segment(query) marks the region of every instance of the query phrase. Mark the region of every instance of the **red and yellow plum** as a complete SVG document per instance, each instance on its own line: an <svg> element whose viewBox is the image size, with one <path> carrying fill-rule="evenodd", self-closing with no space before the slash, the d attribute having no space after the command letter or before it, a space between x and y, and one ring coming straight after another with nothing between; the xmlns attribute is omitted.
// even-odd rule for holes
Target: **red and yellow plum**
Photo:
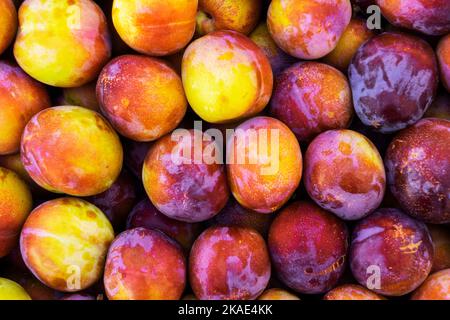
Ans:
<svg viewBox="0 0 450 320"><path fill-rule="evenodd" d="M256 299L265 289L270 278L271 271L269 254L263 239L255 230L238 227L211 227L202 233L193 246L191 251L189 273L191 286L197 298L201 300L245 300Z"/></svg>
<svg viewBox="0 0 450 320"><path fill-rule="evenodd" d="M309 196L319 205L346 220L357 220L369 214L379 207L384 195L386 180L385 171L382 159L375 146L364 136L354 131L348 130L331 130L321 134L314 139L308 147L305 157L304 183Z"/></svg>
<svg viewBox="0 0 450 320"><path fill-rule="evenodd" d="M186 281L186 261L180 246L173 240L160 231L142 228L135 228L121 233L110 246L105 268L104 281L106 296L111 300L176 300L180 299L184 290Z"/></svg>
<svg viewBox="0 0 450 320"><path fill-rule="evenodd" d="M433 244L428 230L425 224L414 219L396 209L381 209L362 220L357 224L353 232L350 250L350 266L355 279L362 285L367 287L379 294L390 296L402 296L415 290L427 277L431 270L433 258Z"/></svg>
<svg viewBox="0 0 450 320"><path fill-rule="evenodd" d="M282 210L275 219L269 231L268 244L273 264L275 268L277 277L286 285L297 292L309 294L316 294L326 292L335 286L343 273L347 257L348 237L347 229L344 223L332 214L312 203L304 202L294 202Z"/></svg>

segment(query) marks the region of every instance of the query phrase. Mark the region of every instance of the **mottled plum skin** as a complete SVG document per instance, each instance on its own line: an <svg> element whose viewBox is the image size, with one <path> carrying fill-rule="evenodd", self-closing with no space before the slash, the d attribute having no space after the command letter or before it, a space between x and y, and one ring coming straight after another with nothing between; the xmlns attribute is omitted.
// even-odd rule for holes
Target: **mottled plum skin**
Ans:
<svg viewBox="0 0 450 320"><path fill-rule="evenodd" d="M450 229L447 227L439 225L427 225L432 238L434 246L434 256L433 261L432 272L436 272L441 270L450 268Z"/></svg>
<svg viewBox="0 0 450 320"><path fill-rule="evenodd" d="M304 183L309 196L319 205L346 220L357 220L374 211L380 204L384 196L386 179L383 162L375 146L364 136L354 131L348 130L331 130L321 134L312 141L307 150L305 157Z"/></svg>
<svg viewBox="0 0 450 320"><path fill-rule="evenodd" d="M21 228L32 208L32 197L29 189L23 180L21 180L17 174L0 166L0 259L12 251L18 240Z"/></svg>
<svg viewBox="0 0 450 320"><path fill-rule="evenodd" d="M218 30L233 30L245 34L249 34L256 26L259 20L261 14L262 4L260 0L242 0L238 1L232 0L199 0L199 10L197 14L197 25L196 32L201 35Z"/></svg>
<svg viewBox="0 0 450 320"><path fill-rule="evenodd" d="M73 106L59 106L45 109L37 114L28 122L23 134L21 144L21 158L26 170L35 182L45 189L57 193L64 193L76 196L90 196L104 192L111 186L119 175L122 167L123 153L119 138L111 126L100 114L85 108Z"/></svg>
<svg viewBox="0 0 450 320"><path fill-rule="evenodd" d="M14 56L21 67L32 77L46 84L59 87L78 87L94 80L111 55L111 45L106 18L102 10L95 2L88 0L54 1L50 0L27 0L22 3L19 12L19 28L16 40L14 44ZM38 58L39 63L35 63Z"/></svg>
<svg viewBox="0 0 450 320"><path fill-rule="evenodd" d="M392 24L396 26L417 31L429 35L443 35L450 32L450 2L447 0L410 0L406 1L400 0L376 0L376 4L379 6L384 17Z"/></svg>
<svg viewBox="0 0 450 320"><path fill-rule="evenodd" d="M349 67L349 77L353 95L353 101L356 113L364 124L384 133L397 131L415 123L421 118L434 99L438 83L438 74L437 63L432 49L429 44L417 37L401 33L385 33L372 38L359 48Z"/></svg>
<svg viewBox="0 0 450 320"><path fill-rule="evenodd" d="M255 230L237 227L212 227L203 232L194 244L191 251L189 271L190 283L196 297L201 300L250 300L255 299L263 292L267 285L271 275L270 258L263 238Z"/></svg>
<svg viewBox="0 0 450 320"><path fill-rule="evenodd" d="M353 18L342 35L333 51L323 58L324 62L339 69L340 70L346 73L349 65L353 57L362 44L375 35L375 34L372 30L368 29L366 20L358 18Z"/></svg>
<svg viewBox="0 0 450 320"><path fill-rule="evenodd" d="M302 202L295 202L283 209L274 221L269 232L268 244L273 264L275 268L277 277L286 285L297 292L308 294L324 293L334 287L344 271L348 244L348 234L345 224L333 215L312 203Z"/></svg>
<svg viewBox="0 0 450 320"><path fill-rule="evenodd" d="M142 228L135 228L121 233L110 246L106 263L104 278L105 291L109 300L176 300L180 299L184 290L186 281L186 262L181 248L176 242L159 231Z"/></svg>
<svg viewBox="0 0 450 320"><path fill-rule="evenodd" d="M246 121L237 127L233 135L227 143L227 171L230 188L236 200L244 207L260 213L270 213L275 211L287 202L299 185L302 173L302 156L299 144L295 136L287 126L277 119L268 117L256 117Z"/></svg>
<svg viewBox="0 0 450 320"><path fill-rule="evenodd" d="M201 225L198 223L189 223L172 219L171 219L159 211L148 199L144 199L137 204L130 213L127 222L127 229L131 229L141 227L149 229L157 229L161 231L178 242L187 253L189 251L198 235L201 233Z"/></svg>
<svg viewBox="0 0 450 320"><path fill-rule="evenodd" d="M300 300L297 296L285 290L276 288L272 288L265 291L264 291L262 295L258 297L258 300Z"/></svg>
<svg viewBox="0 0 450 320"><path fill-rule="evenodd" d="M200 222L211 218L219 212L225 205L229 197L229 193L224 166L216 161L209 163L211 153L206 150L215 150L215 142L209 142L201 138L208 136L197 130L185 130L179 138L174 140L168 135L156 141L151 148L144 162L142 178L145 189L150 199L157 209L170 218L188 222ZM194 149L202 149L197 151Z"/></svg>
<svg viewBox="0 0 450 320"><path fill-rule="evenodd" d="M272 216L270 215L263 214L253 211L242 206L232 197L228 202L224 209L211 220L210 223L212 225L235 226L247 228L252 228L260 233L263 237L267 236L270 225L272 221Z"/></svg>
<svg viewBox="0 0 450 320"><path fill-rule="evenodd" d="M112 10L112 18L114 26L123 41L129 46L135 50L144 54L155 56L162 56L174 53L178 51L187 45L194 35L196 24L196 17L198 2L197 0L148 0L144 1L138 0L114 0Z"/></svg>
<svg viewBox="0 0 450 320"><path fill-rule="evenodd" d="M268 30L266 23L260 23L253 32L249 35L250 39L254 41L264 52L268 58L270 62L274 76L276 76L282 72L285 69L295 63L297 59L289 55L279 48L275 42L272 38Z"/></svg>
<svg viewBox="0 0 450 320"><path fill-rule="evenodd" d="M11 0L0 0L0 22L1 20L0 27L0 53L1 55L13 40L16 32L18 23L17 18L17 12L15 6Z"/></svg>
<svg viewBox="0 0 450 320"><path fill-rule="evenodd" d="M331 52L337 44L339 39L350 21L352 13L352 8L349 0L337 0L332 2L325 0L305 0L301 1L293 0L272 0L269 8L267 21L269 30L271 34L278 46L291 55L298 58L307 60L320 58Z"/></svg>
<svg viewBox="0 0 450 320"><path fill-rule="evenodd" d="M435 273L428 277L425 281L414 293L411 298L413 300L450 300L450 269L446 269Z"/></svg>
<svg viewBox="0 0 450 320"><path fill-rule="evenodd" d="M324 296L324 300L385 300L385 298L359 285L350 284L346 284L335 288L330 291Z"/></svg>
<svg viewBox="0 0 450 320"><path fill-rule="evenodd" d="M187 98L192 109L204 120L211 123L221 123L232 122L253 116L263 110L269 101L272 92L273 78L270 62L263 50L247 37L235 31L224 30L210 33L192 42L185 51L182 62L182 79Z"/></svg>
<svg viewBox="0 0 450 320"><path fill-rule="evenodd" d="M129 213L133 208L137 201L137 189L132 175L124 169L119 176L109 189L97 195L89 197L87 200L99 208L107 217L109 219L115 230L123 230Z"/></svg>
<svg viewBox="0 0 450 320"><path fill-rule="evenodd" d="M277 85L275 89L271 100L270 111L271 115L285 123L294 133L300 142L309 142L318 134L327 130L334 129L343 129L349 126L353 116L353 109L351 93L349 84L345 76L338 70L328 65L315 62L300 62L282 72L277 79Z"/></svg>
<svg viewBox="0 0 450 320"><path fill-rule="evenodd" d="M436 118L425 118L414 125L400 132L390 144L385 157L385 164L388 182L391 191L398 201L405 212L416 218L429 223L450 223L450 164L449 160L450 150L450 121Z"/></svg>
<svg viewBox="0 0 450 320"><path fill-rule="evenodd" d="M20 238L21 253L25 263L32 273L42 282L49 287L62 292L73 292L82 290L89 287L98 281L101 277L108 248L114 237L113 229L107 218L98 208L86 201L74 198L60 198L46 202L34 209L27 219L23 227Z"/></svg>
<svg viewBox="0 0 450 320"><path fill-rule="evenodd" d="M426 225L408 216L397 209L380 209L359 222L353 232L350 250L350 264L353 275L360 284L367 287L371 286L373 291L380 294L390 296L400 296L409 293L418 287L426 278L431 270L433 257L433 244ZM377 284L373 274L380 275L380 280Z"/></svg>
<svg viewBox="0 0 450 320"><path fill-rule="evenodd" d="M119 133L128 138L139 141L153 141L175 129L181 121L185 114L187 106L187 101L183 91L182 79L166 63L154 58L136 55L124 55L114 59L105 66L100 74L97 84L97 96L102 111Z"/></svg>
<svg viewBox="0 0 450 320"><path fill-rule="evenodd" d="M19 150L21 136L25 126L30 119L37 113L45 108L50 107L51 104L49 96L44 86L30 77L19 67L15 64L0 60L0 155L15 153Z"/></svg>
<svg viewBox="0 0 450 320"><path fill-rule="evenodd" d="M437 58L439 63L441 79L443 85L449 93L450 91L450 34L442 38L439 43L436 52Z"/></svg>

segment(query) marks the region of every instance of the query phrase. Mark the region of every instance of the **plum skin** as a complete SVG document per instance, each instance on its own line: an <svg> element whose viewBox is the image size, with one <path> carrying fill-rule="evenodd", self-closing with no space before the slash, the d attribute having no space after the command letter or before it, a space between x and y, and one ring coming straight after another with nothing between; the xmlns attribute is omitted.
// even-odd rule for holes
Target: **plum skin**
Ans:
<svg viewBox="0 0 450 320"><path fill-rule="evenodd" d="M359 222L353 231L350 249L350 265L353 275L360 284L365 287L372 286L371 280L376 279L370 277L375 274L374 270L378 270L380 287L369 288L374 292L389 296L401 296L411 292L419 286L426 278L431 270L434 251L432 239L425 224L410 217L398 209L384 208L378 210Z"/></svg>
<svg viewBox="0 0 450 320"><path fill-rule="evenodd" d="M357 220L373 212L380 204L385 193L386 177L382 159L375 146L364 136L352 130L329 130L316 137L308 147L305 157L304 183L306 190L312 199L320 206L346 220Z"/></svg>
<svg viewBox="0 0 450 320"><path fill-rule="evenodd" d="M405 212L416 218L426 222L439 224L450 222L450 203L449 199L450 181L450 167L448 159L450 152L450 121L436 118L424 118L412 126L400 132L393 140L389 146L385 158L385 164L389 186L392 193L398 201Z"/></svg>
<svg viewBox="0 0 450 320"><path fill-rule="evenodd" d="M177 300L181 298L186 282L186 260L181 248L175 241L156 229L135 228L123 232L113 241L109 249L105 267L104 280L105 291L109 300Z"/></svg>
<svg viewBox="0 0 450 320"><path fill-rule="evenodd" d="M361 46L353 58L348 70L349 78L352 90L354 107L359 118L365 125L383 133L395 132L415 123L422 117L432 102L436 94L438 83L438 70L436 58L430 45L420 38L402 33L393 33L387 32L370 39Z"/></svg>
<svg viewBox="0 0 450 320"><path fill-rule="evenodd" d="M314 204L306 202L294 202L282 210L272 224L269 232L268 243L270 253L277 277L290 288L300 293L311 294L323 293L334 287L343 273L347 257L348 235L346 225L338 218Z"/></svg>
<svg viewBox="0 0 450 320"><path fill-rule="evenodd" d="M256 299L267 286L271 272L269 255L263 238L254 230L240 227L224 227L216 226L208 229L201 234L194 244L190 254L189 273L191 286L197 298L203 300L239 300Z"/></svg>

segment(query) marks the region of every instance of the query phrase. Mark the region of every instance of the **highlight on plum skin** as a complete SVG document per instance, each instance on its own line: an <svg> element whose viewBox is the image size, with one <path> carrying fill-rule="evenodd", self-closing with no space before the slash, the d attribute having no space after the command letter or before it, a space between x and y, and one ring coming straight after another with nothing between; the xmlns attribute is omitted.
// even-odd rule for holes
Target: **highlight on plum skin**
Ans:
<svg viewBox="0 0 450 320"><path fill-rule="evenodd" d="M268 245L277 278L290 288L300 293L309 294L315 294L324 293L335 287L343 273L347 261L348 233L346 225L331 213L324 210L313 203L305 202L294 202L282 210L272 224L269 232Z"/></svg>

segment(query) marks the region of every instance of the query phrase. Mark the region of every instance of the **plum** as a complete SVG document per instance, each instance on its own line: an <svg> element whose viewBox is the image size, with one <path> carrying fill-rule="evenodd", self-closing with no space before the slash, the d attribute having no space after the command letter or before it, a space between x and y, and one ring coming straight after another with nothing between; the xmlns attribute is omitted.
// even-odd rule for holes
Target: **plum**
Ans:
<svg viewBox="0 0 450 320"><path fill-rule="evenodd" d="M450 91L450 34L441 39L436 50L436 52L439 64L442 84L449 93ZM450 13L450 7L449 9L449 15Z"/></svg>
<svg viewBox="0 0 450 320"><path fill-rule="evenodd" d="M75 196L90 196L106 191L114 182L119 175L122 167L123 152L119 138L111 126L100 114L85 108L74 106L60 106L46 109L38 113L28 122L23 134L21 144L21 158L26 170L34 181L42 187L52 192L69 194Z"/></svg>
<svg viewBox="0 0 450 320"><path fill-rule="evenodd" d="M326 130L347 128L350 124L354 113L350 88L347 78L338 70L328 65L316 62L300 62L283 71L277 78L277 85L273 93L270 106L270 112L272 116L284 122L294 133L300 142L309 142L317 135Z"/></svg>
<svg viewBox="0 0 450 320"><path fill-rule="evenodd" d="M212 32L192 42L187 48L184 54L182 64L182 79L187 98L192 108L203 120L212 123L234 122L241 119L250 117L262 111L269 101L273 84L273 76L269 60L263 51L251 40L238 32L226 30Z"/></svg>
<svg viewBox="0 0 450 320"><path fill-rule="evenodd" d="M438 72L436 58L430 45L420 38L402 33L386 32L367 41L358 50L349 67L349 77L353 95L353 101L356 113L364 124L384 133L397 131L415 123L421 118L434 99L438 83Z"/></svg>
<svg viewBox="0 0 450 320"><path fill-rule="evenodd" d="M142 178L145 189L150 199L157 209L170 218L188 222L200 222L211 218L219 212L225 205L229 197L229 193L224 166L211 154L214 159L209 159L208 150L217 150L215 143L207 134L197 130L186 130L175 140L170 134L155 142L149 151L144 163Z"/></svg>
<svg viewBox="0 0 450 320"><path fill-rule="evenodd" d="M0 300L31 300L31 298L25 290L25 289L15 282L5 278L0 278Z"/></svg>
<svg viewBox="0 0 450 320"><path fill-rule="evenodd" d="M272 224L269 231L268 244L273 264L279 279L286 285L297 292L309 294L324 293L335 286L343 273L347 257L348 237L347 229L344 223L332 214L312 203L306 202L294 202L281 211Z"/></svg>
<svg viewBox="0 0 450 320"><path fill-rule="evenodd" d="M201 300L243 300L256 299L265 289L269 281L271 272L269 255L263 239L255 230L238 227L217 227L210 228L203 232L195 242L191 251L189 271L190 283L196 297Z"/></svg>
<svg viewBox="0 0 450 320"><path fill-rule="evenodd" d="M186 282L186 261L180 246L173 240L160 231L142 228L136 228L122 232L114 241L109 248L105 269L104 280L105 289L108 299L113 300L177 300L181 298Z"/></svg>
<svg viewBox="0 0 450 320"><path fill-rule="evenodd" d="M433 241L434 247L434 256L433 261L432 272L436 272L441 270L450 268L450 229L440 225L428 225L429 230Z"/></svg>
<svg viewBox="0 0 450 320"><path fill-rule="evenodd" d="M115 230L122 230L125 226L128 215L133 208L137 201L138 193L133 177L128 171L123 170L119 176L109 189L97 195L85 199L98 207L107 217L109 219Z"/></svg>
<svg viewBox="0 0 450 320"><path fill-rule="evenodd" d="M18 240L21 228L30 212L32 208L32 197L29 189L25 182L19 178L19 176L10 170L0 167L0 258L5 256L12 251Z"/></svg>
<svg viewBox="0 0 450 320"><path fill-rule="evenodd" d="M362 285L379 294L390 296L402 296L415 290L426 278L431 271L433 256L433 244L428 230L425 224L410 217L397 209L383 207L359 222L353 232L350 250L350 266L355 279Z"/></svg>
<svg viewBox="0 0 450 320"><path fill-rule="evenodd" d="M324 300L384 300L385 298L359 285L349 284L345 284L347 285L342 285L335 288L330 291L324 296Z"/></svg>
<svg viewBox="0 0 450 320"><path fill-rule="evenodd" d="M263 294L258 297L258 300L300 300L297 296L285 290L277 288L272 288L263 292Z"/></svg>
<svg viewBox="0 0 450 320"><path fill-rule="evenodd" d="M376 4L379 6L384 17L392 24L396 26L421 32L428 35L443 35L450 32L450 2L447 0L410 0L406 1L400 0L376 0Z"/></svg>
<svg viewBox="0 0 450 320"><path fill-rule="evenodd" d="M97 84L97 95L101 110L118 132L127 138L139 141L154 141L176 128L184 116L187 108L187 103L181 79L172 68L162 61L150 57L135 55L123 55L112 60L105 66L100 74Z"/></svg>
<svg viewBox="0 0 450 320"><path fill-rule="evenodd" d="M385 164L388 182L391 191L398 201L405 212L428 223L450 223L450 164L449 160L450 148L450 121L436 118L424 118L414 125L400 132L390 144L385 157Z"/></svg>
<svg viewBox="0 0 450 320"><path fill-rule="evenodd" d="M102 10L95 2L88 0L55 1L51 0L27 0L22 3L19 12L19 28L14 47L14 56L21 67L32 77L46 84L59 87L78 87L94 80L111 55L111 45L106 18Z"/></svg>
<svg viewBox="0 0 450 320"><path fill-rule="evenodd" d="M270 213L275 211L287 202L299 185L302 173L302 157L300 147L295 136L287 126L277 119L268 117L256 117L246 121L237 127L232 136L228 139L226 156L227 160L227 172L231 191L238 202L243 206L254 211L262 213Z"/></svg>
<svg viewBox="0 0 450 320"><path fill-rule="evenodd" d="M15 6L11 0L0 0L0 22L1 20L0 29L0 53L1 55L13 40L16 33L18 24L17 19L17 12Z"/></svg>
<svg viewBox="0 0 450 320"><path fill-rule="evenodd" d="M305 159L304 182L306 190L312 199L320 206L346 220L357 220L373 212L380 204L384 195L386 177L382 159L374 145L364 136L354 131L348 130L330 130L319 135L310 144L306 152Z"/></svg>
<svg viewBox="0 0 450 320"><path fill-rule="evenodd" d="M0 122L0 155L10 154L15 153L19 150L21 137L26 124L35 114L51 105L50 98L44 86L30 77L19 67L16 64L4 61L0 61Z"/></svg>
<svg viewBox="0 0 450 320"><path fill-rule="evenodd" d="M114 0L112 10L112 18L114 26L121 38L128 46L141 53L154 56L164 56L178 51L187 45L193 37L196 25L196 16L198 4L198 0L167 0L163 1L157 0Z"/></svg>
<svg viewBox="0 0 450 320"><path fill-rule="evenodd" d="M435 273L428 277L425 281L414 293L411 298L413 300L450 300L450 269L446 269Z"/></svg>
<svg viewBox="0 0 450 320"><path fill-rule="evenodd" d="M100 279L108 248L114 237L113 229L107 218L98 208L86 201L74 198L59 198L44 203L34 209L27 219L23 227L20 238L20 245L22 256L26 265L37 278L49 287L59 291L68 292L74 292L82 290L92 285Z"/></svg>
<svg viewBox="0 0 450 320"><path fill-rule="evenodd" d="M343 33L350 21L352 13L352 8L349 0L337 0L333 1L323 0L272 0L268 12L267 22L269 30L271 34L278 46L291 55L301 59L315 59L323 57L329 53L334 49Z"/></svg>

